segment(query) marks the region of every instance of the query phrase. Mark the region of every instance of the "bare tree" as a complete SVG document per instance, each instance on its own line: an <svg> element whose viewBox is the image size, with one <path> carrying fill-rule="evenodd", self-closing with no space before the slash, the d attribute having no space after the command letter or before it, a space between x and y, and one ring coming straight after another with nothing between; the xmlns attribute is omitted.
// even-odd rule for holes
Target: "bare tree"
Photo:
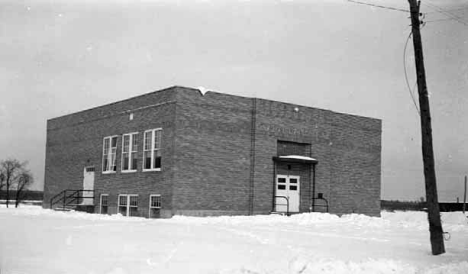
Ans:
<svg viewBox="0 0 468 274"><path fill-rule="evenodd" d="M26 162L22 163L15 159L8 159L0 162L0 174L1 174L4 182L3 183L5 187L6 193L6 207L9 207L10 193L10 189L17 183L20 178L21 174L25 171Z"/></svg>
<svg viewBox="0 0 468 274"><path fill-rule="evenodd" d="M30 171L28 170L24 169L19 176L18 179L15 184L16 184L16 188L15 207L17 208L19 204L23 199L24 195L24 190L28 190L27 189L33 182L33 177Z"/></svg>
<svg viewBox="0 0 468 274"><path fill-rule="evenodd" d="M0 168L0 194L5 184L4 181L5 183L5 176L2 171Z"/></svg>

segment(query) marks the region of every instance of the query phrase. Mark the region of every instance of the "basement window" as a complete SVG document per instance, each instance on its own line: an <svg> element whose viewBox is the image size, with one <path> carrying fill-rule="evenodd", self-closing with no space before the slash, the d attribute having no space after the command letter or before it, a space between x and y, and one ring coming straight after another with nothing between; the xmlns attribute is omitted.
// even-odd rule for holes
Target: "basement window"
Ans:
<svg viewBox="0 0 468 274"><path fill-rule="evenodd" d="M118 197L118 212L124 216L138 216L138 195L134 194L120 194Z"/></svg>
<svg viewBox="0 0 468 274"><path fill-rule="evenodd" d="M108 214L108 194L101 194L100 199L100 214Z"/></svg>
<svg viewBox="0 0 468 274"><path fill-rule="evenodd" d="M116 162L117 140L118 136L108 136L110 137L105 137L103 143L103 170L102 168L103 173L114 173L116 170Z"/></svg>
<svg viewBox="0 0 468 274"><path fill-rule="evenodd" d="M130 133L128 134L124 134L122 140L122 172L133 172L137 170L137 165L138 137L138 133Z"/></svg>
<svg viewBox="0 0 468 274"><path fill-rule="evenodd" d="M151 196L150 194L149 209L149 218L158 218L160 217L161 201L161 195L159 194L152 194Z"/></svg>
<svg viewBox="0 0 468 274"><path fill-rule="evenodd" d="M158 129L148 130L144 132L144 138L143 159L143 171L159 171L161 168L161 143L162 129Z"/></svg>

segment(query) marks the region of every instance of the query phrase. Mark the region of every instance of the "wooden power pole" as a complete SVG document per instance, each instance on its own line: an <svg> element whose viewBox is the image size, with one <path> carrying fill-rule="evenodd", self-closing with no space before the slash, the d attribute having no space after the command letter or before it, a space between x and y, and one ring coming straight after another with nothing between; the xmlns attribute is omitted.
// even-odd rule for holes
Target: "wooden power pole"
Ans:
<svg viewBox="0 0 468 274"><path fill-rule="evenodd" d="M467 176L465 176L464 185L464 192L463 207L463 214L465 214L466 207L466 203L467 187Z"/></svg>
<svg viewBox="0 0 468 274"><path fill-rule="evenodd" d="M420 27L419 13L420 1L412 0L408 0L410 5L413 41L417 79L418 91L419 96L420 114L422 141L422 150L424 169L426 198L427 204L430 236L431 246L433 255L437 255L445 253L444 241L438 199L436 180L434 159L432 137L431 118L430 114L429 97L426 83Z"/></svg>

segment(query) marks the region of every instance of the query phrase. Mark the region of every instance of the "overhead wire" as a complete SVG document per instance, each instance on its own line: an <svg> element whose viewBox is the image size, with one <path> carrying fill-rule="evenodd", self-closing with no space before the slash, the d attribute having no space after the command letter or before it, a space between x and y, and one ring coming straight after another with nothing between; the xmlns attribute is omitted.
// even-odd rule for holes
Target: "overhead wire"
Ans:
<svg viewBox="0 0 468 274"><path fill-rule="evenodd" d="M420 115L420 112L416 102L415 96L414 95L413 90L417 83L417 80L412 90L409 82L408 77L406 65L406 53L408 44L410 39L412 35L412 32L410 32L406 40L403 53L403 61L404 73L407 86L408 90L418 115Z"/></svg>
<svg viewBox="0 0 468 274"><path fill-rule="evenodd" d="M468 7L464 7L462 8L446 9L444 10L447 12L455 11L466 10L468 9ZM434 11L430 12L425 12L428 14L434 13L438 13L438 11Z"/></svg>
<svg viewBox="0 0 468 274"><path fill-rule="evenodd" d="M435 19L437 20L424 21L424 23L438 22L445 21L452 21L455 19L451 19L447 18L448 19Z"/></svg>
<svg viewBox="0 0 468 274"><path fill-rule="evenodd" d="M391 10L403 12L408 13L411 11L407 10L406 10L398 8L385 6L379 5L363 2L352 0L348 0L348 2L351 2L364 5L368 5L369 6L381 8Z"/></svg>
<svg viewBox="0 0 468 274"><path fill-rule="evenodd" d="M426 4L430 9L434 10L434 11L446 16L466 26L468 26L468 22L463 21L460 17L434 4L426 2Z"/></svg>

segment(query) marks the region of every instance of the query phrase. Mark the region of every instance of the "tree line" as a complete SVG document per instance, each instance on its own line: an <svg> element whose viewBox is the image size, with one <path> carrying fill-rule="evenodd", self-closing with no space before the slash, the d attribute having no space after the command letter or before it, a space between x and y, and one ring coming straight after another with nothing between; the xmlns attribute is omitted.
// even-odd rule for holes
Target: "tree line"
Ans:
<svg viewBox="0 0 468 274"><path fill-rule="evenodd" d="M0 161L0 192L5 191L5 201L6 207L9 207L10 202L14 197L15 203L15 207L18 207L19 204L24 197L24 194L28 188L34 181L33 176L31 172L27 167L28 162L21 162L16 159L8 159Z"/></svg>

